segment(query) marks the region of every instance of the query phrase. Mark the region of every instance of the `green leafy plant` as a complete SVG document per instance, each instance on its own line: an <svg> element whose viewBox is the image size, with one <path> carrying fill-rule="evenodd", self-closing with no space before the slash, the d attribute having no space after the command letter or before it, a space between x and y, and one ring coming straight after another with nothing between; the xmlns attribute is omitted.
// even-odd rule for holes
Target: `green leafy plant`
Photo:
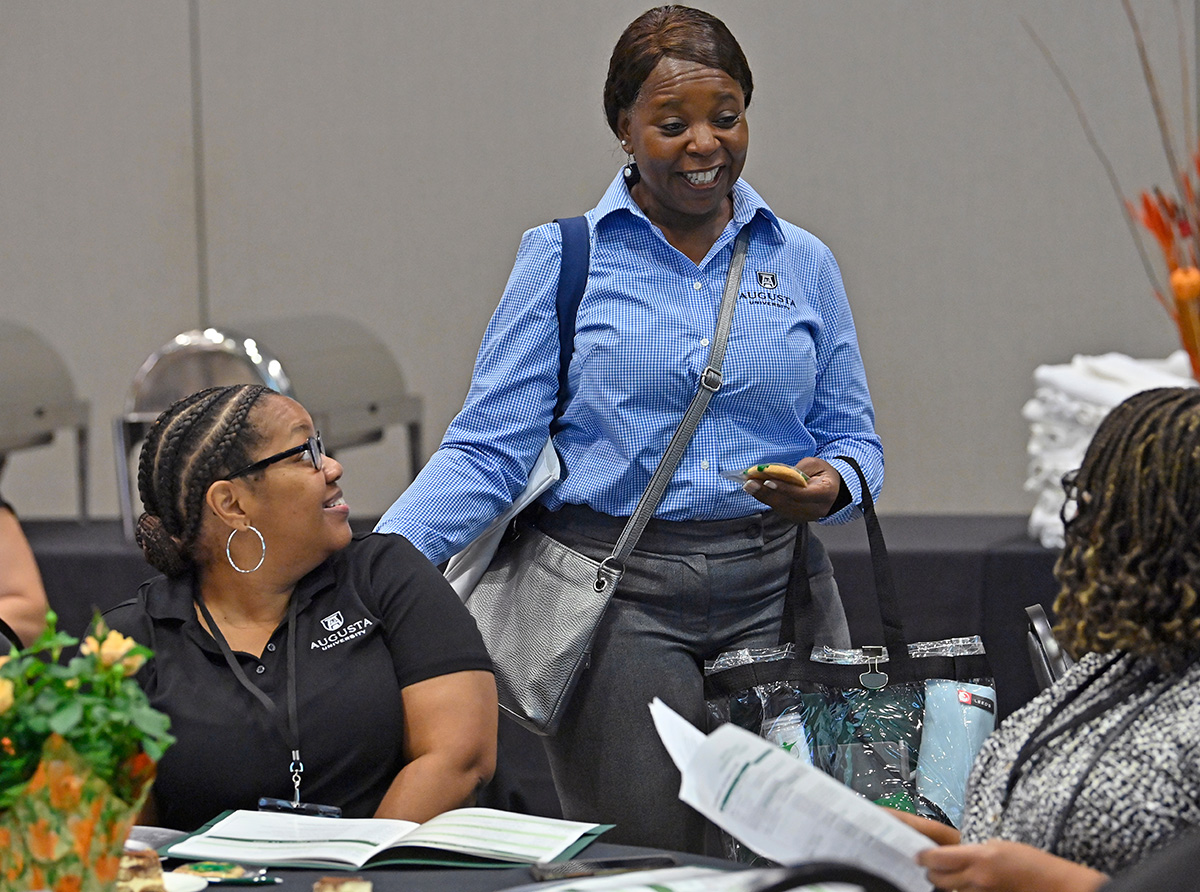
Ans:
<svg viewBox="0 0 1200 892"><path fill-rule="evenodd" d="M97 615L93 634L85 638L77 655L63 664L62 655L80 641L56 628L56 615L50 612L46 631L29 647L0 658L0 810L8 808L23 791L42 758L43 746L51 735L58 734L77 752L89 768L124 801L136 800L159 759L175 739L169 733L169 717L151 707L145 694L132 677L151 655L151 651L118 632L107 629Z"/></svg>

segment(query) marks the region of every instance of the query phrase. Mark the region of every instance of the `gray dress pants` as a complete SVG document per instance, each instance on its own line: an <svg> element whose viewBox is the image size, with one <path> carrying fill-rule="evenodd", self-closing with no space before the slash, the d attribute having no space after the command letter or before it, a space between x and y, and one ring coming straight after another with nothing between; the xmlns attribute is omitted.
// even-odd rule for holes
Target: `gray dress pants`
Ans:
<svg viewBox="0 0 1200 892"><path fill-rule="evenodd" d="M797 528L767 512L733 520L686 522L652 520L642 536L598 630L591 659L557 735L543 740L565 818L617 825L604 836L605 841L701 853L705 851L706 820L678 799L680 776L658 738L647 705L657 696L696 726L707 731L703 686L703 664L727 649L776 645ZM539 529L597 561L608 555L626 521L576 505L540 517ZM849 647L849 631L827 554L816 536L810 536L809 578L821 623L814 636L818 643Z"/></svg>

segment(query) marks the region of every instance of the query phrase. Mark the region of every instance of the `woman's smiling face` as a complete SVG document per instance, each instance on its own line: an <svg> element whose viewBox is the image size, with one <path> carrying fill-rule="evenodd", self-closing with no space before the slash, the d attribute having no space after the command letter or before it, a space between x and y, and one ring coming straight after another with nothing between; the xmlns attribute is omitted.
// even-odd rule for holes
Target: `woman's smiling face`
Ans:
<svg viewBox="0 0 1200 892"><path fill-rule="evenodd" d="M633 198L654 223L676 230L695 229L732 214L729 195L744 166L748 143L743 90L728 73L693 62L664 57L647 77L633 106L618 115L618 135L637 162L641 180L630 190Z"/></svg>
<svg viewBox="0 0 1200 892"><path fill-rule="evenodd" d="M247 503L252 513L251 519L267 542L267 560L282 566L295 566L303 575L333 553L349 544L351 533L348 521L349 513L338 482L343 473L341 463L329 456L323 456L321 469L317 470L307 452L303 451L267 467L245 482ZM253 421L265 438L253 459L261 459L295 447L316 434L311 417L299 403L280 395L271 395L260 401L254 410Z"/></svg>

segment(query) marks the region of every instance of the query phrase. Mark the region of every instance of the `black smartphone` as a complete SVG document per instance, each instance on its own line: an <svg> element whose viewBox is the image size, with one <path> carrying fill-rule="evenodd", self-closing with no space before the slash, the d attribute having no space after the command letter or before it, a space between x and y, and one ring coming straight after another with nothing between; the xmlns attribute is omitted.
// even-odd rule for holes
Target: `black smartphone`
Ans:
<svg viewBox="0 0 1200 892"><path fill-rule="evenodd" d="M283 812L335 818L339 818L343 815L340 807L315 803L294 802L289 800L266 797L261 797L258 801L258 810Z"/></svg>
<svg viewBox="0 0 1200 892"><path fill-rule="evenodd" d="M677 858L668 854L648 854L646 855L616 856L587 859L573 859L560 862L538 862L530 866L530 872L533 878L538 881L604 875L669 867L678 865Z"/></svg>

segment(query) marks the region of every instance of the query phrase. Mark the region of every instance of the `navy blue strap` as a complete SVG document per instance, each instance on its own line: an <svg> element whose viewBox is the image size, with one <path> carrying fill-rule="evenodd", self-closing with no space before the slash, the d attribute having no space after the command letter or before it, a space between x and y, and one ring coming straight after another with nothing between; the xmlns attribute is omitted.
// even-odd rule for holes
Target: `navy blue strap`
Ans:
<svg viewBox="0 0 1200 892"><path fill-rule="evenodd" d="M557 427L557 422L565 410L568 396L568 368L573 352L577 313L587 283L590 261L589 235L586 220L583 216L555 220L560 228L562 236L561 264L557 295L557 312L560 344L559 385L552 429Z"/></svg>

